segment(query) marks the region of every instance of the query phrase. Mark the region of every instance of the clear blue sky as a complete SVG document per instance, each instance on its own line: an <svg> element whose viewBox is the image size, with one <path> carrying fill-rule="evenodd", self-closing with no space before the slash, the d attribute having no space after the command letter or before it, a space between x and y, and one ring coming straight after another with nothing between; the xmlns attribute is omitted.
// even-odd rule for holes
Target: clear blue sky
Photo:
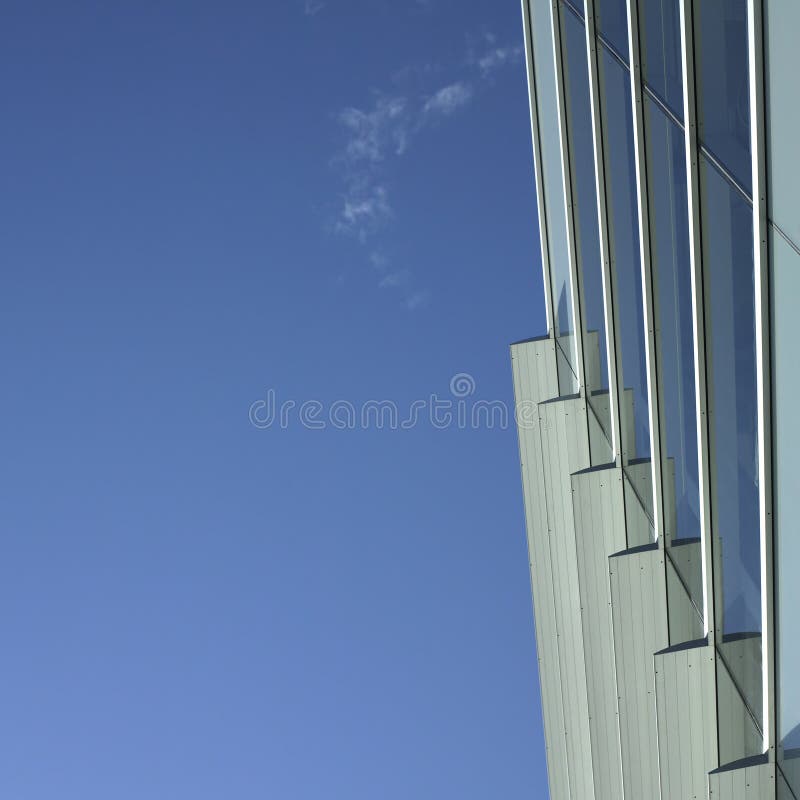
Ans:
<svg viewBox="0 0 800 800"><path fill-rule="evenodd" d="M133 2L6 0L0 32L0 159L2 539L0 565L0 796L9 800L487 799L544 798L546 779L516 434L513 429L309 430L294 421L286 429L253 427L247 410L272 388L281 401L391 399L402 405L448 391L453 374L470 373L477 397L512 402L508 343L545 332L520 13L518 1L148 0Z"/></svg>

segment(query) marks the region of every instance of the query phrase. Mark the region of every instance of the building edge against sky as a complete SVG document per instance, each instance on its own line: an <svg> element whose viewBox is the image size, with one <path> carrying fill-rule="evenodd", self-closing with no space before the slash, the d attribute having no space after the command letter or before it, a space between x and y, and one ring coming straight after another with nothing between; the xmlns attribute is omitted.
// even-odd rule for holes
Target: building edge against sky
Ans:
<svg viewBox="0 0 800 800"><path fill-rule="evenodd" d="M800 799L800 598L799 474L800 426L792 409L800 384L793 362L795 305L800 298L800 159L797 152L800 3L790 0L522 0L535 175L548 333L511 346L551 798Z"/></svg>

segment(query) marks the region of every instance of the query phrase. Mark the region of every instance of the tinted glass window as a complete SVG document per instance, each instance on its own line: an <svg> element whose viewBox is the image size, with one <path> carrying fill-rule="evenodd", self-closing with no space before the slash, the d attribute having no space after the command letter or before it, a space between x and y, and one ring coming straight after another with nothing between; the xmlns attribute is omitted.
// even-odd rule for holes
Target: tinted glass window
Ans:
<svg viewBox="0 0 800 800"><path fill-rule="evenodd" d="M749 193L752 183L750 151L749 104L749 86L747 8L746 0L715 0L694 4L696 17L695 26L696 71L698 88L698 121L700 140Z"/></svg>
<svg viewBox="0 0 800 800"><path fill-rule="evenodd" d="M562 39L567 100L567 128L570 150L578 259L584 297L585 329L584 344L586 368L586 382L590 403L598 390L607 390L608 382L603 295L602 267L600 253L593 141L585 31L583 23L566 7L562 7ZM608 406L607 402L601 406L605 412ZM602 404L594 403L595 411Z"/></svg>
<svg viewBox="0 0 800 800"><path fill-rule="evenodd" d="M619 312L622 370L625 395L622 399L623 421L623 446L629 459L650 456L647 376L646 372L642 288L631 100L630 73L602 46L600 52L600 73L601 107L605 149L607 206L609 221L610 255L615 278L616 300Z"/></svg>
<svg viewBox="0 0 800 800"><path fill-rule="evenodd" d="M681 61L680 12L679 0L640 0L641 58L645 83L668 105L679 118L683 117L683 97Z"/></svg>

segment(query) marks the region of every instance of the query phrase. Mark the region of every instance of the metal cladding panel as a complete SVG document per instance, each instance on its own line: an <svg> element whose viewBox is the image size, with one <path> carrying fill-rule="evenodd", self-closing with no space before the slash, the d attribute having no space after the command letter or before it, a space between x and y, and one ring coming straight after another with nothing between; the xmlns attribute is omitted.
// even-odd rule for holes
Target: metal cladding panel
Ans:
<svg viewBox="0 0 800 800"><path fill-rule="evenodd" d="M564 734L565 728L560 679L553 576L550 552L548 520L539 425L538 402L558 394L555 345L552 339L520 343L511 347L512 367L516 400L519 443L536 632L541 696L546 745L550 795L553 800L569 799L568 761Z"/></svg>
<svg viewBox="0 0 800 800"><path fill-rule="evenodd" d="M559 669L564 716L570 795L575 800L589 800L594 798L585 657L584 653L572 493L571 474L589 467L589 451L586 406L581 398L573 397L539 404L539 410L545 490L548 502L548 516L558 644Z"/></svg>
<svg viewBox="0 0 800 800"><path fill-rule="evenodd" d="M665 575L663 555L656 547L619 553L609 560L617 683L619 698L619 714L624 796L633 800L656 800L661 797L658 758L658 734L656 716L654 653L665 648L668 642ZM665 796L662 800L678 800Z"/></svg>
<svg viewBox="0 0 800 800"><path fill-rule="evenodd" d="M776 800L776 796L780 798L780 794L776 785L776 770L775 765L764 762L738 768L717 770L708 776L708 794L709 800Z"/></svg>
<svg viewBox="0 0 800 800"><path fill-rule="evenodd" d="M661 790L663 798L704 798L707 790L708 774L718 766L715 684L715 659L713 646L703 645L696 647L675 648L655 654L656 693Z"/></svg>
<svg viewBox="0 0 800 800"><path fill-rule="evenodd" d="M620 800L623 796L621 759L611 605L608 558L625 547L625 517L621 468L613 467L589 470L572 476L574 518L588 699L588 711L595 793L596 800Z"/></svg>

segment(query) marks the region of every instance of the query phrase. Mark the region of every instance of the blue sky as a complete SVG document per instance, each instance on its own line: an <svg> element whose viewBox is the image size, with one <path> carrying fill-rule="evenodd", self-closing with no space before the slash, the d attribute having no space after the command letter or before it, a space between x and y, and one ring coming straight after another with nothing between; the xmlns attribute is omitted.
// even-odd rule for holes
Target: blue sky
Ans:
<svg viewBox="0 0 800 800"><path fill-rule="evenodd" d="M409 429L311 430L293 416L285 428L252 425L250 408L273 392L279 403L391 400L402 410L434 393L448 399L453 375L468 373L475 398L512 403L508 343L545 332L520 13L517 2L434 0L401 3L214 0L68 3L8 0L0 33L2 286L2 553L0 559L0 795L11 800L258 799L543 798L546 780L516 435L513 429L438 427L424 419Z"/></svg>

